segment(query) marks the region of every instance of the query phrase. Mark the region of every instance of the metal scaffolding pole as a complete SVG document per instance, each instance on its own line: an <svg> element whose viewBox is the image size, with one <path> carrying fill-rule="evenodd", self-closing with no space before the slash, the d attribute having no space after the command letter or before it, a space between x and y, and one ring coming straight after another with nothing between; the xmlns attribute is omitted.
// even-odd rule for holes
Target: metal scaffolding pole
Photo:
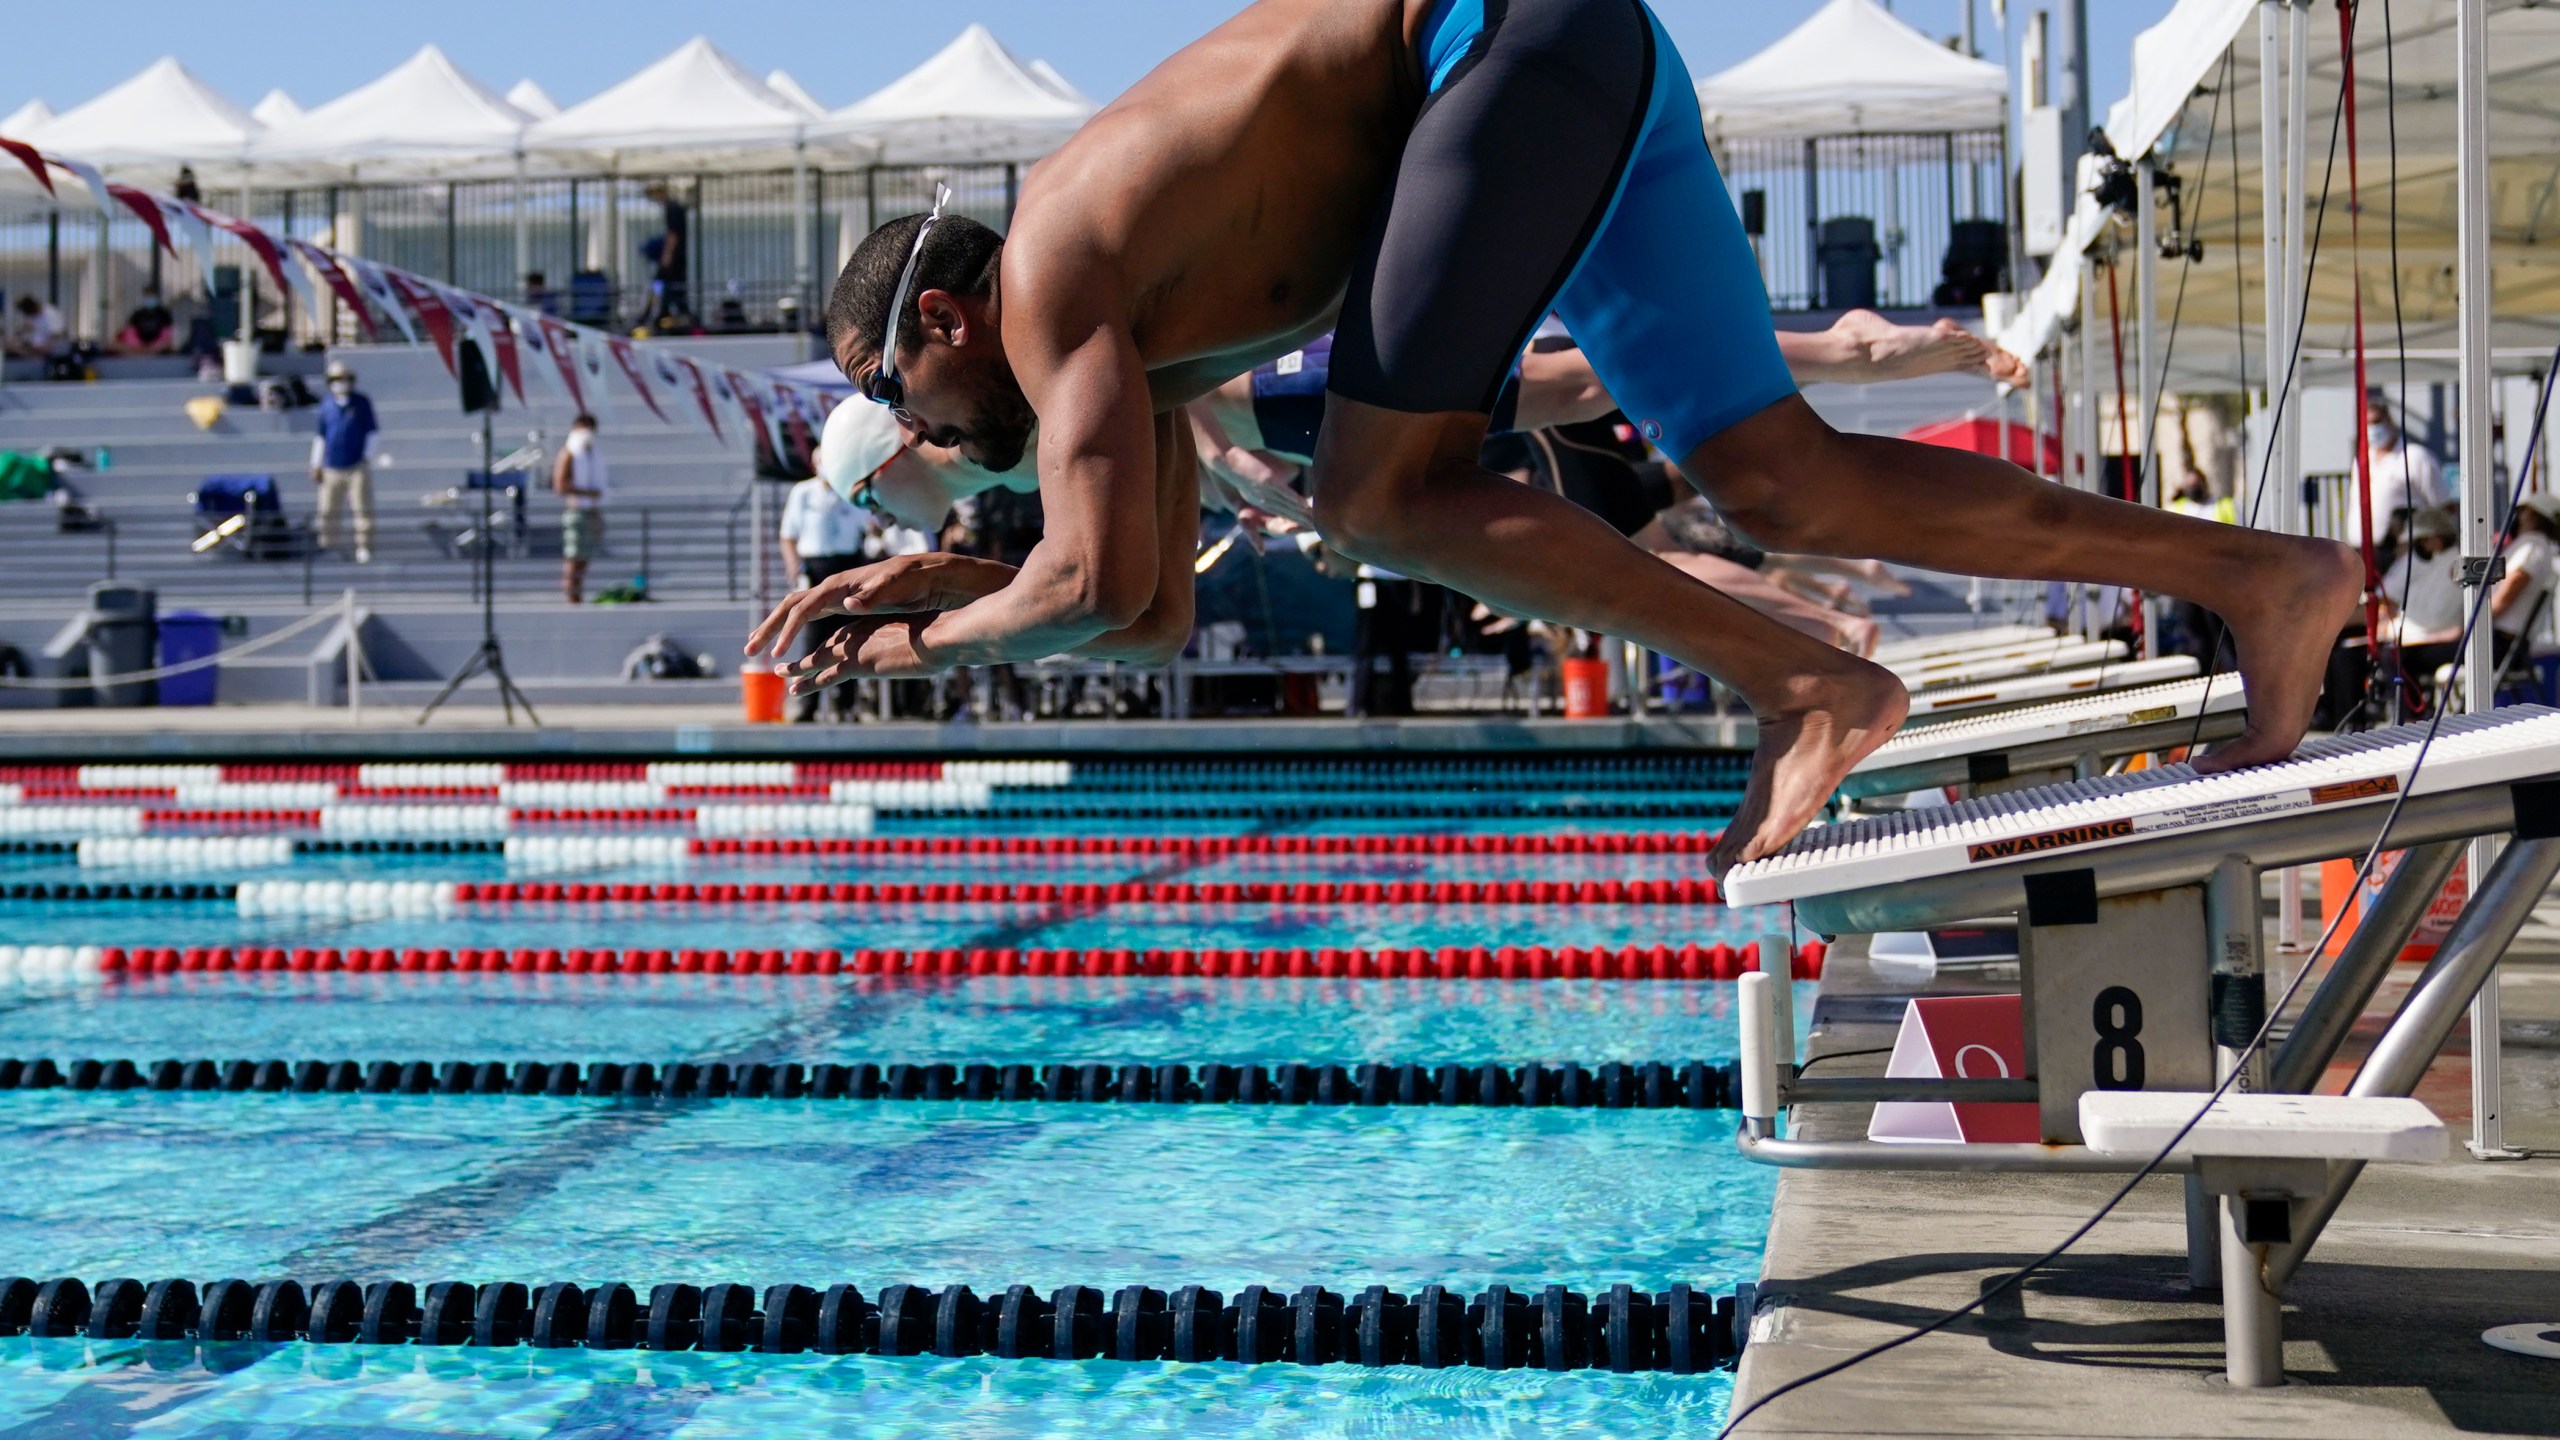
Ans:
<svg viewBox="0 0 2560 1440"><path fill-rule="evenodd" d="M2459 0L2456 19L2458 275L2460 519L2466 599L2477 602L2475 587L2488 585L2500 521L2492 460L2491 347L2492 289L2486 15L2486 0ZM2472 1153L2484 1158L2516 1156L2503 1139L2499 978L2494 967L2472 1002L2470 1014L2473 1116ZM2468 713L2495 706L2491 626L2475 624L2463 658L2463 701ZM2470 844L2470 876L2488 876L2499 846L2485 837Z"/></svg>
<svg viewBox="0 0 2560 1440"><path fill-rule="evenodd" d="M2289 304L2289 275L2285 261L2283 83L2281 45L2285 7L2281 0L2260 0L2259 21L2262 243L2265 394L2259 406L2262 432L2249 459L2263 467L2258 479L2255 523L2266 530L2287 531L2290 508L2286 487L2277 482L2282 414L2275 408L2276 391L2283 383L2289 336L2285 333Z"/></svg>
<svg viewBox="0 0 2560 1440"><path fill-rule="evenodd" d="M2158 355L2155 332L2159 279L2159 252L2156 209L2156 171L2148 154L2137 160L2136 249L2137 302L2136 319L2137 407L2133 420L2139 431L2124 438L2136 464L2136 496L2140 504L2156 506L2161 503L2163 486L2156 446L2156 425L2163 380L2157 369ZM2161 606L2158 595L2145 595L2141 637L2142 659L2157 659Z"/></svg>
<svg viewBox="0 0 2560 1440"><path fill-rule="evenodd" d="M515 156L511 201L513 216L513 261L516 299L524 300L526 279L532 269L531 221L524 154L520 149Z"/></svg>
<svg viewBox="0 0 2560 1440"><path fill-rule="evenodd" d="M805 139L795 141L792 178L793 252L792 294L804 327L813 312L812 274L812 240L817 218L813 211L811 178L808 165Z"/></svg>
<svg viewBox="0 0 2560 1440"><path fill-rule="evenodd" d="M2305 201L2308 113L2308 42L2313 18L2308 4L2289 5L2289 18L2286 108L2285 227L2285 261L2288 307L2283 343L2289 356L2294 337L2301 332L2308 305L2308 288L2305 273ZM2309 533L2310 519L2303 498L2302 387L2298 374L2282 408L2282 466L2277 475L2283 487L2286 530L2298 534Z"/></svg>

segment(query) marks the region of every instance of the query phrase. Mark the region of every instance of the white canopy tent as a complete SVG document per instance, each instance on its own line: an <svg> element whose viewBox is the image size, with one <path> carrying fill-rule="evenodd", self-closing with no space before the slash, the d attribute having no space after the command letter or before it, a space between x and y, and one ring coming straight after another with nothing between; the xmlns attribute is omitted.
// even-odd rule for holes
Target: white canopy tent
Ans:
<svg viewBox="0 0 2560 1440"><path fill-rule="evenodd" d="M527 129L524 143L527 155L554 165L593 164L625 174L749 159L785 164L812 134L812 117L699 35L622 82Z"/></svg>
<svg viewBox="0 0 2560 1440"><path fill-rule="evenodd" d="M262 125L271 129L300 119L305 113L304 108L280 86L269 90L250 110L251 115Z"/></svg>
<svg viewBox="0 0 2560 1440"><path fill-rule="evenodd" d="M889 85L835 112L811 130L812 136L839 137L874 146L883 164L955 164L1029 161L1055 150L1095 109L1091 101L1068 94L1074 89L1052 71L1048 80L1010 53L983 25L973 23L943 49Z"/></svg>
<svg viewBox="0 0 2560 1440"><path fill-rule="evenodd" d="M262 177L411 179L509 173L531 118L454 64L438 46L427 45L380 77L256 138L247 151Z"/></svg>
<svg viewBox="0 0 2560 1440"><path fill-rule="evenodd" d="M1054 93L1069 101L1091 107L1095 104L1090 97L1074 85L1047 60L1035 58L1027 65L1030 73Z"/></svg>
<svg viewBox="0 0 2560 1440"><path fill-rule="evenodd" d="M1901 21L1874 0L1833 0L1757 55L1697 83L1698 98L1709 135L1718 139L1824 136L1867 133L1937 132L1997 128L2006 122L2007 83L2003 67L1953 52Z"/></svg>
<svg viewBox="0 0 2560 1440"><path fill-rule="evenodd" d="M56 116L34 136L12 136L91 163L112 174L125 173L166 185L169 171L182 164L195 166L209 185L219 176L235 177L248 146L264 127L245 109L199 78L174 58L164 57L99 95Z"/></svg>
<svg viewBox="0 0 2560 1440"><path fill-rule="evenodd" d="M823 116L828 108L817 100L792 76L785 70L777 68L767 74L764 82L767 87L813 118Z"/></svg>
<svg viewBox="0 0 2560 1440"><path fill-rule="evenodd" d="M2418 376L2433 380L2450 376L2458 297L2454 281L2456 101L2453 0L2395 0L2387 45L2379 6L2363 6L2356 41L2362 248L2347 208L2348 170L2338 107L2344 69L2335 13L2322 8L2305 28L2304 226L2297 249L2320 237L2302 328L2301 384L2336 384L2347 371L2357 284L2364 296L2368 352L2395 349L2403 332ZM2165 334L2180 284L2186 293L2163 378L2167 389L2228 390L2266 385L2267 196L2266 178L2259 6L2252 0L2186 0L2135 41L2132 89L2109 110L2106 128L2120 155L2150 157L2182 180L2181 210L2203 259L2160 262L2161 293L2148 313ZM2560 11L2525 0L2488 0L2494 349L2502 370L2525 371L2550 350L2550 317L2560 314L2560 256L2537 243L2538 229L2560 219ZM2079 310L2082 273L2091 248L2132 231L2095 204L2093 165L2051 268L1999 342L2021 357L2040 352ZM2334 168L2326 156L2333 124L2341 128Z"/></svg>
<svg viewBox="0 0 2560 1440"><path fill-rule="evenodd" d="M545 89L529 76L518 80L503 96L507 102L534 119L547 119L560 113L561 107Z"/></svg>
<svg viewBox="0 0 2560 1440"><path fill-rule="evenodd" d="M0 135L15 139L31 139L35 133L54 118L54 112L42 98L32 98L0 119Z"/></svg>

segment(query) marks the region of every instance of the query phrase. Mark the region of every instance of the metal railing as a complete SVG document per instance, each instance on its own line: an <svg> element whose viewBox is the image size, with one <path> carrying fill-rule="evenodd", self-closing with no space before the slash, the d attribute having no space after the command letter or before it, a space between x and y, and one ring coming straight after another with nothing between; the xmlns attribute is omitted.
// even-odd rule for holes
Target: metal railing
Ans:
<svg viewBox="0 0 2560 1440"><path fill-rule="evenodd" d="M154 586L167 604L197 597L315 601L354 583L381 597L478 599L479 549L494 546L491 573L500 599L556 597L561 584L561 511L549 495L528 495L521 513L507 494L496 496L486 536L476 493L466 492L446 505L376 504L368 564L354 563L352 524L341 522L335 548L321 545L315 516L303 507L287 514L257 513L225 532L181 508L91 515L35 502L0 506L0 604L79 604L92 581L114 579ZM608 506L602 550L588 565L587 595L633 585L654 600L742 602L751 598L755 543L773 543L742 522L750 507L714 498L634 501Z"/></svg>
<svg viewBox="0 0 2560 1440"><path fill-rule="evenodd" d="M1825 280L1826 223L1865 221L1873 248L1873 300L1861 302L1891 308L1929 306L1942 277L1941 268L1961 220L2007 221L2003 131L1992 131L1722 140L1713 144L1718 165L1745 218L1773 308L1781 310L1842 309L1851 299ZM1829 262L1835 280L1843 264L1856 268L1854 224L1827 232L1840 257Z"/></svg>

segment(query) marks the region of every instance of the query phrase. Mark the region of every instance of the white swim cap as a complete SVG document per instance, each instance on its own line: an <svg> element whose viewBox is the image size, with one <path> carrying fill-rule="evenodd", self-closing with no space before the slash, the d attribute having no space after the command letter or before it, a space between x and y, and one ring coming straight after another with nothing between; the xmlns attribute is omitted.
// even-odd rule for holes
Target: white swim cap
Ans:
<svg viewBox="0 0 2560 1440"><path fill-rule="evenodd" d="M888 407L854 395L841 401L828 413L817 450L816 471L839 496L851 499L854 486L873 477L911 443Z"/></svg>

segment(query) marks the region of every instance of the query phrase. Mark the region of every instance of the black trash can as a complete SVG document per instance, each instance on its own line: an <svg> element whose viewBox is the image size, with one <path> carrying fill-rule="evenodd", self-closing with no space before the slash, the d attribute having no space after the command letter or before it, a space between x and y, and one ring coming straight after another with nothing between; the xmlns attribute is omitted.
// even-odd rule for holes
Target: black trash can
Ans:
<svg viewBox="0 0 2560 1440"><path fill-rule="evenodd" d="M1883 258L1872 218L1845 215L1822 221L1818 246L1822 284L1822 307L1829 310L1875 307L1878 296L1877 268Z"/></svg>
<svg viewBox="0 0 2560 1440"><path fill-rule="evenodd" d="M106 677L147 671L155 668L157 647L156 592L149 587L105 580L91 585L84 644L97 705L129 708L157 704L157 683L151 680L104 683Z"/></svg>

